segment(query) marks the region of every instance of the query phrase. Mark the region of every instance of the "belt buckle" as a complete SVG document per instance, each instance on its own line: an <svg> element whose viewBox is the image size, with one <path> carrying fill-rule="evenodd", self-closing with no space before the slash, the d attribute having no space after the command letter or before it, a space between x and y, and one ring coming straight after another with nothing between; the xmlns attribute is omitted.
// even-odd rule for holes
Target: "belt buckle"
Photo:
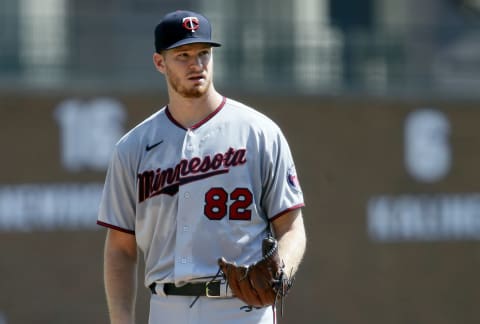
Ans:
<svg viewBox="0 0 480 324"><path fill-rule="evenodd" d="M219 288L218 295L211 295L209 292L209 285L214 283L218 284L220 283L217 281L213 282L207 282L205 285L205 291L206 297L211 298L221 298L220 285L219 286Z"/></svg>

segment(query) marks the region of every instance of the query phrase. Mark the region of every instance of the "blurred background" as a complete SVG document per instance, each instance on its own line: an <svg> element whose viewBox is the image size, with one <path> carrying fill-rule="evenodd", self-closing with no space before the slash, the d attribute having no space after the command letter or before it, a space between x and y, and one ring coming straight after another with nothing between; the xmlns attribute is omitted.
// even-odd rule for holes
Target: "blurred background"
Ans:
<svg viewBox="0 0 480 324"><path fill-rule="evenodd" d="M108 323L102 276L104 229L95 224L99 200L112 147L122 134L166 104L165 81L152 65L154 27L165 13L181 8L202 12L213 22L213 37L224 45L215 50L215 85L222 93L266 113L281 126L291 145L306 201L304 212L308 238L307 253L279 323L372 324L454 324L479 323L480 217L480 0L260 0L119 0L115 1L73 0L0 0L0 307L0 324L47 323ZM140 285L137 304L138 323L147 323L148 290Z"/></svg>

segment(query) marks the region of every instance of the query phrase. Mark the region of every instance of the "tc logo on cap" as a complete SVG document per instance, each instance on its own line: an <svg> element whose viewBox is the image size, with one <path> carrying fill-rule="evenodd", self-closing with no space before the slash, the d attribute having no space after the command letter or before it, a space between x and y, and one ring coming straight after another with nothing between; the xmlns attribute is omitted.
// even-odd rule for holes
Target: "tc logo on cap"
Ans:
<svg viewBox="0 0 480 324"><path fill-rule="evenodd" d="M199 20L197 17L186 17L182 19L182 24L184 28L192 32L194 32L200 27Z"/></svg>

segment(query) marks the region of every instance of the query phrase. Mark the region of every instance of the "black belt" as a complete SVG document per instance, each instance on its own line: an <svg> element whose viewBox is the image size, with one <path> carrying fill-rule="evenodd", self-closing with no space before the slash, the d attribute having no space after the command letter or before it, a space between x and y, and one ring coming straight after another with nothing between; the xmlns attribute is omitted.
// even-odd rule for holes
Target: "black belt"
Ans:
<svg viewBox="0 0 480 324"><path fill-rule="evenodd" d="M180 287L175 286L175 284L171 283L167 283L163 284L163 290L166 295L194 296L220 297L222 295L220 294L221 282L219 281L215 281L211 282L188 283ZM149 287L152 293L153 294L157 294L155 289L157 284L154 281Z"/></svg>

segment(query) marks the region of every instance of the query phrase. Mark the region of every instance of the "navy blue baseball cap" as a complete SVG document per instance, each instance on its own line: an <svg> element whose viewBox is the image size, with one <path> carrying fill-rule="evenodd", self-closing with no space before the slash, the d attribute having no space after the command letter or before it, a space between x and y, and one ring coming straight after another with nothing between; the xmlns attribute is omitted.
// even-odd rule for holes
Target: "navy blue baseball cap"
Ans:
<svg viewBox="0 0 480 324"><path fill-rule="evenodd" d="M155 27L155 46L156 52L173 48L188 44L197 43L206 43L215 47L222 46L217 42L211 40L211 26L207 18L200 14L190 11L179 10L165 15L159 24Z"/></svg>

